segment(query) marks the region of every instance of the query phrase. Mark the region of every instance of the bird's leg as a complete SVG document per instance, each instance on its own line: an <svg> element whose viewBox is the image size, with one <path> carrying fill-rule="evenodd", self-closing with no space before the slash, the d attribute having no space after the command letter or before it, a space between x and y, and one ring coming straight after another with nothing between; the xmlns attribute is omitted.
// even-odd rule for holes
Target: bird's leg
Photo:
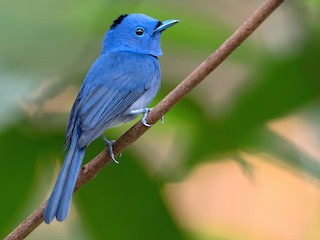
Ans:
<svg viewBox="0 0 320 240"><path fill-rule="evenodd" d="M113 147L112 144L116 141L114 140L108 140L105 136L103 133L101 137L103 138L103 140L108 147L110 156L113 161L118 164L119 163L115 158L113 151Z"/></svg>
<svg viewBox="0 0 320 240"><path fill-rule="evenodd" d="M139 109L133 110L129 113L132 114L136 114L143 113L143 116L141 120L142 124L146 126L146 127L150 127L154 125L153 124L149 124L146 122L147 114L154 108L142 108L144 109ZM161 118L161 122L163 125L164 121L164 116L162 116Z"/></svg>

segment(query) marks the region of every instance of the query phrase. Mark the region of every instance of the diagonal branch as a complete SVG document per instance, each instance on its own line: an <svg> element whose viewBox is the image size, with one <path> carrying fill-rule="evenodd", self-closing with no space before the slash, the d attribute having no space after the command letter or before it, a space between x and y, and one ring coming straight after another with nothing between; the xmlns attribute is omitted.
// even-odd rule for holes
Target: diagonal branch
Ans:
<svg viewBox="0 0 320 240"><path fill-rule="evenodd" d="M266 0L252 15L249 19L242 24L220 47L205 60L157 105L153 109L148 115L147 120L148 123L155 123L163 116L177 103L191 91L206 77L226 59L240 44L246 40L267 17L279 6L285 1L283 0ZM103 151L92 160L81 168L75 189L75 192L86 183L95 177L99 171L111 162L111 159L107 151ZM43 222L43 214L46 203L46 201L9 234L4 240L12 240L23 239ZM130 145L146 132L149 128L145 126L139 121L116 141L113 146L115 156L118 156L122 152Z"/></svg>

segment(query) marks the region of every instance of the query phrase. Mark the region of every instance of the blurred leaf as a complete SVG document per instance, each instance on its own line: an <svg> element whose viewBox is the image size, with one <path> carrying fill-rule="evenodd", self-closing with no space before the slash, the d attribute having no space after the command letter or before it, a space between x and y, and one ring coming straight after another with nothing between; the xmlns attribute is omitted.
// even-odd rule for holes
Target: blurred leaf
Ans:
<svg viewBox="0 0 320 240"><path fill-rule="evenodd" d="M104 238L116 239L183 239L182 235L173 221L160 195L161 189L152 181L147 177L141 168L129 154L125 152L123 157L118 159L120 162L119 166L113 163L109 165L107 169L99 174L94 180L88 184L76 194L75 199L79 204L85 225L89 227L95 239L106 239Z"/></svg>
<svg viewBox="0 0 320 240"><path fill-rule="evenodd" d="M320 94L320 84L317 78L318 67L315 60L319 58L320 51L315 48L316 39L307 45L306 50L296 57L281 61L277 61L270 59L262 65L260 71L256 74L254 84L250 81L250 86L243 86L244 90L228 114L221 119L213 119L206 115L200 111L201 107L195 105L189 98L178 106L184 110L180 115L184 121L193 122L197 124L193 127L194 140L186 161L191 166L213 155L238 149L247 138L251 138L257 127L261 126L267 122L276 118L281 117L317 99Z"/></svg>
<svg viewBox="0 0 320 240"><path fill-rule="evenodd" d="M35 171L35 167L41 156L46 156L46 161L49 163L54 161L54 157L57 153L56 149L58 149L56 134L44 134L39 132L26 122L19 122L17 125L10 128L5 131L0 133L0 152L2 157L2 161L0 161L0 170L2 168L0 186L1 191L0 218L0 236L4 236L10 230L15 227L17 219L21 220L20 214L25 208L29 198L33 194L34 180L36 178Z"/></svg>
<svg viewBox="0 0 320 240"><path fill-rule="evenodd" d="M320 179L320 162L313 158L302 150L296 145L290 142L286 139L269 130L264 128L263 129L259 128L256 132L251 138L249 138L246 146L246 150L257 152L262 152L270 154L278 159L283 161L288 166L294 167L297 170L302 171L306 173L315 178Z"/></svg>

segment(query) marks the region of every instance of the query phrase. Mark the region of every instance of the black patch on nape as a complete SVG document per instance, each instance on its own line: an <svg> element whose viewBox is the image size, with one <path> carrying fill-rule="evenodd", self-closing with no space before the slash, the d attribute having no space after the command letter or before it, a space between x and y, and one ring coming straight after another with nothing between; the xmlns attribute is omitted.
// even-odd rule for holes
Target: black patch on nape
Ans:
<svg viewBox="0 0 320 240"><path fill-rule="evenodd" d="M162 23L163 22L159 21L158 22L155 28L155 29L159 27Z"/></svg>
<svg viewBox="0 0 320 240"><path fill-rule="evenodd" d="M128 14L124 14L120 15L117 19L115 19L110 27L110 30L114 29L114 28L122 22L124 18L128 16Z"/></svg>

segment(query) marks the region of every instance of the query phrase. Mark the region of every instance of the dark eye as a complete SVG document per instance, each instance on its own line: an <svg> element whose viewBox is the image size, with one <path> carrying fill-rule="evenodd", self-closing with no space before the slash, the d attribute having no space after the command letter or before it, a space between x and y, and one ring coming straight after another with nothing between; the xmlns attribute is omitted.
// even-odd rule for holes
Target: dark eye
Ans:
<svg viewBox="0 0 320 240"><path fill-rule="evenodd" d="M144 35L144 31L145 32L143 28L139 27L137 29L136 27L135 34L139 36L140 36Z"/></svg>

